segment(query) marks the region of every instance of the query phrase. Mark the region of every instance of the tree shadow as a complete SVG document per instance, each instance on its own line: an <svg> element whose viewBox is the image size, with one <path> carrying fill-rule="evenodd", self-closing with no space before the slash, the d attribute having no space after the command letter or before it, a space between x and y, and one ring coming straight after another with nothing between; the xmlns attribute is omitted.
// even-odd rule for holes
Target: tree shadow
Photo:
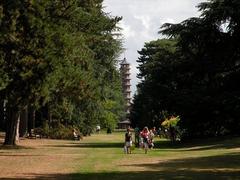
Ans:
<svg viewBox="0 0 240 180"><path fill-rule="evenodd" d="M156 140L154 144L155 144L154 148L157 149L169 151L175 151L173 150L184 151L195 151L202 150L219 149L219 148L223 149L227 149L236 148L240 147L240 138L234 138L230 139L215 139L197 140L189 142L173 142L166 140ZM71 142L66 144L47 145L45 145L49 147L74 148L72 147L79 148L123 148L124 144L123 142L106 142L90 143L86 143L79 141L75 142Z"/></svg>
<svg viewBox="0 0 240 180"><path fill-rule="evenodd" d="M205 157L179 159L175 159L167 161L160 161L157 163L148 163L136 164L122 165L127 167L130 166L141 167L147 170L151 170L154 172L161 172L168 177L170 176L174 178L184 177L184 179L188 178L193 179L240 179L240 153L230 153L222 155Z"/></svg>
<svg viewBox="0 0 240 180"><path fill-rule="evenodd" d="M100 143L72 143L68 144L54 145L48 145L46 146L55 147L67 148L71 147L72 149L72 147L81 148L123 148L124 143L116 142L108 142L104 143L100 142L102 143L98 142Z"/></svg>
<svg viewBox="0 0 240 180"><path fill-rule="evenodd" d="M0 153L0 157L27 157L40 156L44 156L46 155L34 154L8 154L1 152Z"/></svg>
<svg viewBox="0 0 240 180"><path fill-rule="evenodd" d="M187 142L177 142L165 141L159 140L155 142L155 148L164 149L182 149L185 151L194 151L201 150L220 149L218 148L225 149L229 149L236 148L240 147L240 138L238 137L231 138L227 137L230 139L223 138L223 139L218 138L200 139L194 140Z"/></svg>
<svg viewBox="0 0 240 180"><path fill-rule="evenodd" d="M28 146L14 145L8 145L0 144L0 150L11 150L26 149L35 149L35 148Z"/></svg>
<svg viewBox="0 0 240 180"><path fill-rule="evenodd" d="M147 180L145 179L157 180L161 179L162 180L167 179L165 180L172 179L184 179L182 180L191 179L204 179L202 180L211 179L222 180L229 179L238 179L240 178L239 171L215 171L209 170L201 171L197 171L190 168L190 169L179 170L169 169L162 170L156 171L150 170L144 171L140 171L118 172L109 172L83 173L61 174L39 174L35 173L27 174L26 173L24 177L14 178L1 178L7 180L20 179L24 180L31 179L47 180L51 179L64 180L119 180Z"/></svg>

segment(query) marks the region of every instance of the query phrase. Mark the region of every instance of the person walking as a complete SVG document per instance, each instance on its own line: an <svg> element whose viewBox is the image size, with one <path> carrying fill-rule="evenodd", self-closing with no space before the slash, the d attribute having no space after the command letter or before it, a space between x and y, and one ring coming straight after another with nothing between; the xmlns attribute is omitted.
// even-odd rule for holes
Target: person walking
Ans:
<svg viewBox="0 0 240 180"><path fill-rule="evenodd" d="M139 138L140 134L140 131L138 127L136 126L134 130L135 134L135 146L138 147L139 147L140 143L140 136Z"/></svg>
<svg viewBox="0 0 240 180"><path fill-rule="evenodd" d="M132 139L132 134L129 127L128 129L127 127L127 132L125 134L125 143L124 150L125 148L125 153L130 154L131 154Z"/></svg>
<svg viewBox="0 0 240 180"><path fill-rule="evenodd" d="M153 149L154 145L154 139L155 133L154 135L153 130L150 130L149 133L149 137L148 142L150 150L151 149Z"/></svg>
<svg viewBox="0 0 240 180"><path fill-rule="evenodd" d="M149 147L149 136L150 134L147 126L145 127L144 127L140 134L143 140L143 147L145 151L145 154L147 154Z"/></svg>

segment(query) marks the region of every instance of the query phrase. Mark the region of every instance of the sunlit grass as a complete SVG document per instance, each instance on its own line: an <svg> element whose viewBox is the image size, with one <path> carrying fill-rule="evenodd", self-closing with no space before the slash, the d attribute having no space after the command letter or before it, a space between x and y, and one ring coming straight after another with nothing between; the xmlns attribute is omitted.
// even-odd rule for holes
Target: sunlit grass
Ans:
<svg viewBox="0 0 240 180"><path fill-rule="evenodd" d="M125 179L178 179L240 179L240 138L235 138L222 140L217 139L196 141L189 143L179 144L173 144L165 139L155 138L156 147L147 154L141 149L135 148L132 154L124 154L123 150L124 138L124 132L108 134L102 132L99 134L93 134L92 136L86 137L81 141L46 140L22 140L20 143L20 148L14 149L0 149L0 170L1 168L0 178L17 178L26 179L30 177L46 179L102 179L112 179L116 180Z"/></svg>

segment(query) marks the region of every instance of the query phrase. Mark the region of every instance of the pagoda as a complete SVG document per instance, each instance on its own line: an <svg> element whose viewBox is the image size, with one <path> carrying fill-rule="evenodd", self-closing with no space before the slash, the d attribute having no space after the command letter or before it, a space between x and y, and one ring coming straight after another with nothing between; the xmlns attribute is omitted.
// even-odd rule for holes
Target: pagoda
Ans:
<svg viewBox="0 0 240 180"><path fill-rule="evenodd" d="M123 121L119 122L119 128L124 128L128 127L131 123L129 120L130 109L131 103L131 93L130 86L131 88L130 79L130 65L127 61L125 57L120 64L120 71L122 82L122 89L124 97L126 103L125 108L126 113L126 117Z"/></svg>

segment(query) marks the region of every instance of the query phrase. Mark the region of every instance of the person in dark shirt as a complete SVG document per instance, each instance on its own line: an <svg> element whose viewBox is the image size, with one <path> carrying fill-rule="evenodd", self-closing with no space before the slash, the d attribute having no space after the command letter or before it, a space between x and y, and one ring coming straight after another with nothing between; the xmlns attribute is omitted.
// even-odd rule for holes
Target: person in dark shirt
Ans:
<svg viewBox="0 0 240 180"><path fill-rule="evenodd" d="M138 147L139 147L140 139L140 131L138 127L137 126L134 130L135 134L135 146Z"/></svg>
<svg viewBox="0 0 240 180"><path fill-rule="evenodd" d="M132 133L130 132L130 128L127 128L127 132L125 134L125 147L124 148L126 149L126 153L129 154L131 154L132 138Z"/></svg>

